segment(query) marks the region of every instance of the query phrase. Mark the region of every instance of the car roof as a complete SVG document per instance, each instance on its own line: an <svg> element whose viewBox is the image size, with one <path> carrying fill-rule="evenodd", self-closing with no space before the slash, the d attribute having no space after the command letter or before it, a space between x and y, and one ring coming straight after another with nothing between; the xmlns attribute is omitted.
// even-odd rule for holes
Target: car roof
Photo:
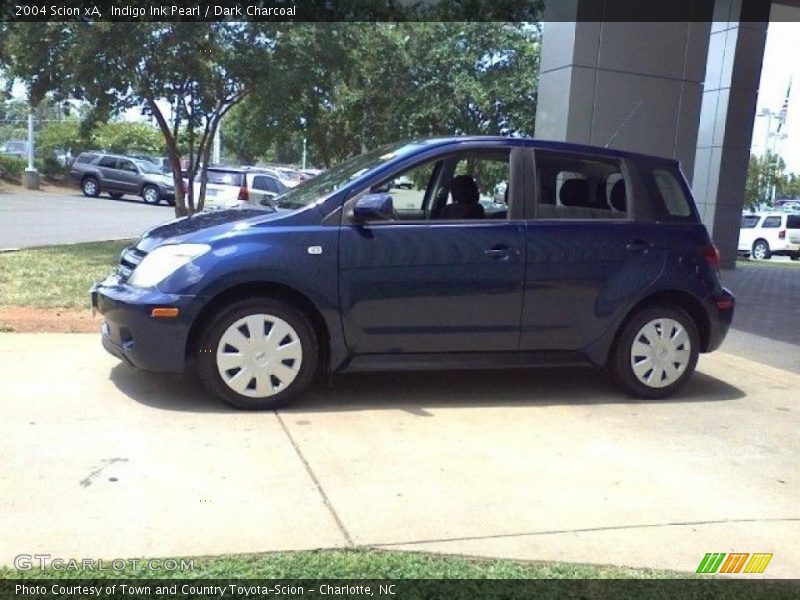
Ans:
<svg viewBox="0 0 800 600"><path fill-rule="evenodd" d="M532 137L498 136L486 136L471 135L467 136L445 136L409 139L406 145L397 148L397 153L407 153L412 154L427 148L452 145L456 146L490 142L503 143L515 146L523 146L556 151L577 152L612 158L644 159L676 165L680 162L673 158L646 154L615 148L609 148L576 143L537 139Z"/></svg>

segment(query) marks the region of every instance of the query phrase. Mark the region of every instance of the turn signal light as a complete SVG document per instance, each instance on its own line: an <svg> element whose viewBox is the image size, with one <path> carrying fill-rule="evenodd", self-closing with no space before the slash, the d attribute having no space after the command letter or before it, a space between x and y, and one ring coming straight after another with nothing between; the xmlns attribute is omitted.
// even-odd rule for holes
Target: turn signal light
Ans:
<svg viewBox="0 0 800 600"><path fill-rule="evenodd" d="M156 318L174 318L179 316L179 309L174 307L164 307L162 308L153 308L151 312L151 317Z"/></svg>

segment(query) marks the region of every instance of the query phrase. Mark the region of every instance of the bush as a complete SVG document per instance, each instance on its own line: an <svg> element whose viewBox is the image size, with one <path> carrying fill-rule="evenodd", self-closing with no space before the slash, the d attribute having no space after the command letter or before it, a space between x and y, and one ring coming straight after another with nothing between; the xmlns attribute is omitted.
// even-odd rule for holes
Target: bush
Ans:
<svg viewBox="0 0 800 600"><path fill-rule="evenodd" d="M42 174L48 177L56 177L56 178L65 176L67 172L67 168L63 165L54 157L46 157L41 160L41 169Z"/></svg>
<svg viewBox="0 0 800 600"><path fill-rule="evenodd" d="M4 179L17 181L21 180L23 172L27 166L27 160L18 157L6 155L0 155L0 176Z"/></svg>

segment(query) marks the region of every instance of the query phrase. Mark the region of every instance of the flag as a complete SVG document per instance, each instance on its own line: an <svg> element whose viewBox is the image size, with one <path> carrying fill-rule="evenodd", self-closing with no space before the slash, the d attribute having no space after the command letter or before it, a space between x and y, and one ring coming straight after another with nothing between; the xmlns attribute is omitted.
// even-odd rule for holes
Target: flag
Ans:
<svg viewBox="0 0 800 600"><path fill-rule="evenodd" d="M778 116L778 124L777 128L776 133L780 132L783 125L785 123L788 112L788 108L789 100L791 92L791 86L792 82L790 77L785 99Z"/></svg>

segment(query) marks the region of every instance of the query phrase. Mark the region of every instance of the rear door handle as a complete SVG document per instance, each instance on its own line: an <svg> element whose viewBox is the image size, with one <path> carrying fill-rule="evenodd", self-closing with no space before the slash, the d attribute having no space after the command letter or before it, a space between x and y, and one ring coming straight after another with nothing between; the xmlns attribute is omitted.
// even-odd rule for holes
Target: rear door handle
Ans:
<svg viewBox="0 0 800 600"><path fill-rule="evenodd" d="M626 246L626 250L631 253L642 254L647 253L653 246L653 244L644 240L637 239L627 243Z"/></svg>

